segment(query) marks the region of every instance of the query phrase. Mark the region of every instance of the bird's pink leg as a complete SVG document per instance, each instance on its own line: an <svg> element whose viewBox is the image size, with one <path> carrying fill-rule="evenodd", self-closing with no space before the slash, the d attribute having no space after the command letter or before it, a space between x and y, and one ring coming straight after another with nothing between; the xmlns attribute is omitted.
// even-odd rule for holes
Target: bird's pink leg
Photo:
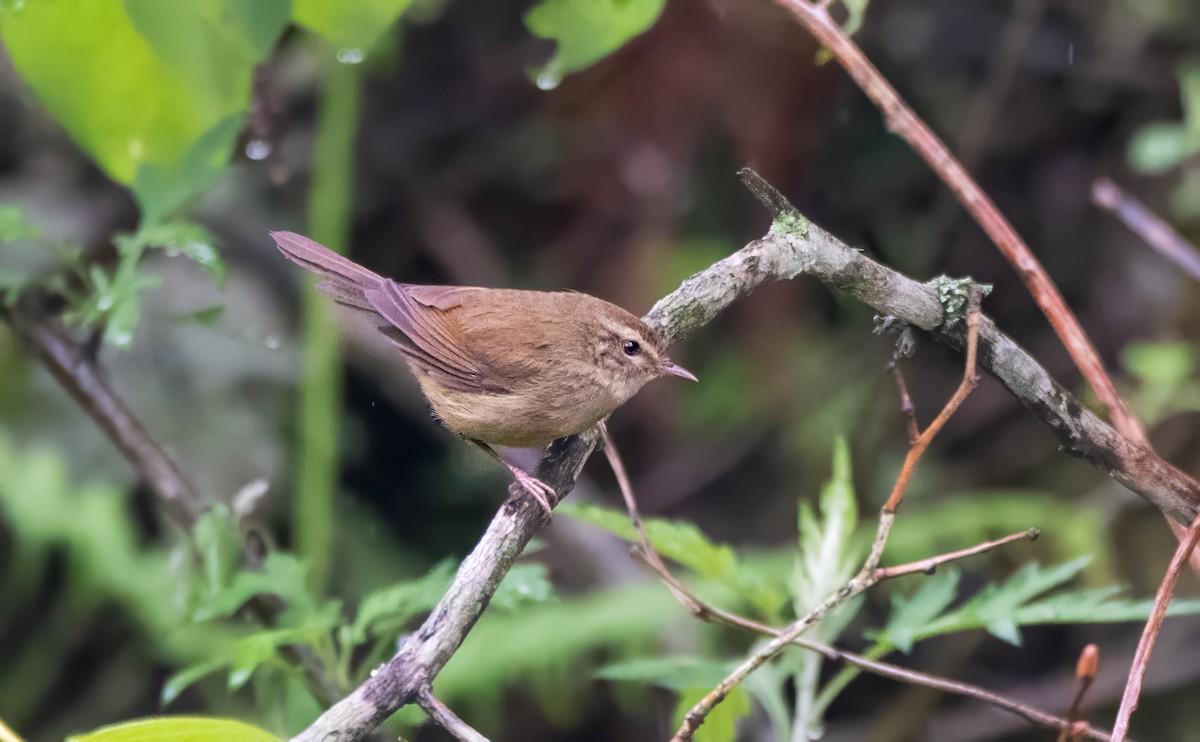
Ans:
<svg viewBox="0 0 1200 742"><path fill-rule="evenodd" d="M501 459L512 475L517 484L536 500L548 515L552 515L551 497L557 498L557 494L553 488L522 469Z"/></svg>

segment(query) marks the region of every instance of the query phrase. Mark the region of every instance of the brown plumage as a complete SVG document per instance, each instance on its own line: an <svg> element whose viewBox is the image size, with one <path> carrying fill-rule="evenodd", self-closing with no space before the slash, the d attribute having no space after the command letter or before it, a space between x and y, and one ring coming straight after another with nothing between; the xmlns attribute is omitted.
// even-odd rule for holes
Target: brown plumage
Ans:
<svg viewBox="0 0 1200 742"><path fill-rule="evenodd" d="M529 475L543 448L553 440L589 429L631 398L646 382L666 374L696 380L690 373L668 360L661 339L634 315L610 303L583 293L404 284L383 278L303 236L288 232L270 233L286 258L326 278L317 287L340 303L379 318L379 329L398 347L437 416L447 428L495 452L517 480L547 508L549 488Z"/></svg>

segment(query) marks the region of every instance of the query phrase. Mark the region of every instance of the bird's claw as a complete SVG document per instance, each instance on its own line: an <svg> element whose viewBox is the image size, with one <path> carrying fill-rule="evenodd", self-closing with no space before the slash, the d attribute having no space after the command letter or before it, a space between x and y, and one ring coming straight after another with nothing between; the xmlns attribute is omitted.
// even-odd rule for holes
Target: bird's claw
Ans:
<svg viewBox="0 0 1200 742"><path fill-rule="evenodd" d="M516 483L526 492L536 500L548 516L552 515L552 508L550 498L557 498L557 494L553 488L517 466L508 466Z"/></svg>

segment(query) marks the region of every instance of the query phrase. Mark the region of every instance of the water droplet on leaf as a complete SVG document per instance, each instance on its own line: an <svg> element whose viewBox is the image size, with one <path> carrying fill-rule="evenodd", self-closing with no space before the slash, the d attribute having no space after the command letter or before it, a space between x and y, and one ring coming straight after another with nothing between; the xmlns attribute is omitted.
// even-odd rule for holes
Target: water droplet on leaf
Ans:
<svg viewBox="0 0 1200 742"><path fill-rule="evenodd" d="M245 152L246 156L251 160L260 161L265 159L272 153L272 147L270 143L263 140L256 139L251 141L246 145Z"/></svg>

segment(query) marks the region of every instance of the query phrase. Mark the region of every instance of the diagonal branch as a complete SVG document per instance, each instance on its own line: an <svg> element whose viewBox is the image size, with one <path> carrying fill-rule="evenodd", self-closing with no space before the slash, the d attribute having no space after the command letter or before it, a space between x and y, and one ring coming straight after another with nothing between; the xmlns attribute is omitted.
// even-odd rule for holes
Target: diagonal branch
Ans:
<svg viewBox="0 0 1200 742"><path fill-rule="evenodd" d="M146 479L171 517L188 532L207 506L164 449L114 390L94 357L52 320L38 316L37 311L21 306L0 310L0 317L6 320L22 342L112 441L136 472Z"/></svg>
<svg viewBox="0 0 1200 742"><path fill-rule="evenodd" d="M780 631L768 642L755 651L687 712L683 721L672 742L690 742L711 711L752 673L846 602L880 582L879 566L899 506L918 463L932 441L977 385L976 363L980 314L980 287L971 283L966 319L967 333L967 350L962 381L934 420L912 443L889 497L881 509L877 533L864 564L858 573L814 608ZM899 374L898 368L892 363L893 372ZM911 406L906 399L904 406Z"/></svg>
<svg viewBox="0 0 1200 742"><path fill-rule="evenodd" d="M1119 742L1124 742L1132 713L1137 707L1143 680L1153 648L1159 633L1181 572L1200 541L1200 516L1186 532L1186 537L1180 541L1156 594L1151 614L1148 619L1136 651L1129 678L1123 694L1112 737Z"/></svg>
<svg viewBox="0 0 1200 742"><path fill-rule="evenodd" d="M923 158L971 215L1015 269L1121 433L1147 449L1149 445L1140 424L1116 389L1093 345L1051 278L1014 228L946 146L907 104L866 56L833 19L824 5L806 0L775 0L827 49L883 114L888 129L902 138Z"/></svg>
<svg viewBox="0 0 1200 742"><path fill-rule="evenodd" d="M910 278L876 262L808 222L781 194L748 168L739 174L752 193L766 206L775 222L769 234L686 280L676 291L659 301L643 319L670 343L682 340L721 313L726 307L766 283L806 274L957 349L965 349L966 336L961 326L945 326L936 288ZM522 508L524 500L506 502L473 552L463 562L453 584L427 621L406 640L396 657L348 697L334 706L294 739L310 742L356 740L400 707L416 700L416 693L438 673L486 607L498 583L542 522L541 508ZM1091 413L1025 351L984 316L979 317L978 365L1001 381L1022 403L1058 437L1065 451L1090 463L1180 522L1189 523L1200 511L1200 484L1147 449L1133 443ZM556 443L537 474L558 492L567 493L596 443L589 437L573 437Z"/></svg>
<svg viewBox="0 0 1200 742"><path fill-rule="evenodd" d="M141 475L154 491L167 514L185 531L190 532L207 505L157 440L111 385L92 351L70 336L56 321L32 305L40 302L40 297L31 297L16 306L0 309L0 319L7 321L20 341L45 367L122 453L133 469ZM302 672L309 690L320 703L330 704L344 692L327 675L321 662L308 647L297 645L281 649L283 656ZM255 596L248 607L264 625L272 625L283 606L267 596ZM243 556L250 567L257 568L260 561L254 552L248 550Z"/></svg>

